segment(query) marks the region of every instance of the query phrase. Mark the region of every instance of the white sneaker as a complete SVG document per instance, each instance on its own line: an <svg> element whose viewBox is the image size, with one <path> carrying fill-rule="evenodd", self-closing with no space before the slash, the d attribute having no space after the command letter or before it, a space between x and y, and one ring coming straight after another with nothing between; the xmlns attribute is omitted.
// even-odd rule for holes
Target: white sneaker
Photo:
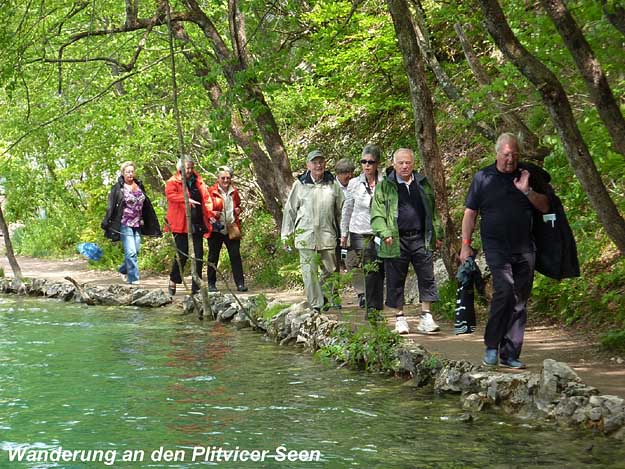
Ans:
<svg viewBox="0 0 625 469"><path fill-rule="evenodd" d="M127 281L127 275L125 274L119 273L120 277L122 280L122 281L126 283Z"/></svg>
<svg viewBox="0 0 625 469"><path fill-rule="evenodd" d="M130 285L136 286L140 285L140 284L139 280L135 280L137 281L130 282Z"/></svg>
<svg viewBox="0 0 625 469"><path fill-rule="evenodd" d="M421 315L419 323L417 329L419 332L428 333L436 332L440 330L439 326L434 320L430 312L426 312Z"/></svg>
<svg viewBox="0 0 625 469"><path fill-rule="evenodd" d="M396 325L394 331L399 334L408 334L409 332L409 326L405 317L406 316L400 315L402 316L396 316Z"/></svg>

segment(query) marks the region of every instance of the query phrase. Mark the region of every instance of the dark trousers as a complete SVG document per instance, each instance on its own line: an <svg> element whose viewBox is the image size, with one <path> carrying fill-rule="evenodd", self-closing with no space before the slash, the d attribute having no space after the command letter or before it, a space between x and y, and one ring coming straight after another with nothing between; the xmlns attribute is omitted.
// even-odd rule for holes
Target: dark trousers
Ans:
<svg viewBox="0 0 625 469"><path fill-rule="evenodd" d="M485 252L486 261L492 274L493 284L493 295L490 310L490 315L485 331L484 340L487 348L498 348L500 357L505 360L512 359L518 359L521 353L527 316L527 302L530 296L533 281L535 260L535 252L509 255L497 252Z"/></svg>
<svg viewBox="0 0 625 469"><path fill-rule="evenodd" d="M419 298L421 302L433 302L439 299L434 276L432 251L426 249L422 234L408 236L400 236L400 257L396 258L385 259L384 264L387 280L387 294L386 305L392 308L402 309L405 303L404 292L405 283L410 265L414 268L418 284Z"/></svg>
<svg viewBox="0 0 625 469"><path fill-rule="evenodd" d="M383 310L383 299L384 279L385 273L383 260L377 257L377 251L373 235L366 235L355 233L350 233L351 248L357 258L354 268L359 268L364 270L364 278L366 305L367 309L372 308L378 310ZM356 271L351 274L356 277ZM362 283L362 278L358 272L360 278Z"/></svg>
<svg viewBox="0 0 625 469"><path fill-rule="evenodd" d="M209 251L208 255L207 276L208 283L212 286L216 284L217 277L215 269L211 265L218 266L221 247L225 243L228 253L232 270L234 281L237 286L242 286L245 284L244 280L242 263L240 251L240 240L230 240L227 235L213 231L208 241L208 245Z"/></svg>
<svg viewBox="0 0 625 469"><path fill-rule="evenodd" d="M336 264L335 273L339 273L344 270L347 270L345 259L342 258L341 254L343 249L347 249L340 246L340 237L337 241L335 250L336 260Z"/></svg>
<svg viewBox="0 0 625 469"><path fill-rule="evenodd" d="M196 270L199 277L202 278L203 260L204 251L203 248L203 237L201 233L197 233L192 235L194 251L194 255L196 262ZM179 257L182 268L183 270L188 257L188 235L185 233L173 233L177 251L177 257ZM173 264L169 279L177 284L182 283L181 273L177 258L175 258ZM192 283L192 292L195 292L199 291L199 287L194 280Z"/></svg>

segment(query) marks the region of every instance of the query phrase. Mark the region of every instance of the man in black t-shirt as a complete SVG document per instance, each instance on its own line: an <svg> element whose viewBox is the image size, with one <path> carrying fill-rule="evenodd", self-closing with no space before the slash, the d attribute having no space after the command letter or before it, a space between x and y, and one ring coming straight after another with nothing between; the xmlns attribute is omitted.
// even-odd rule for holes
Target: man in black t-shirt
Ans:
<svg viewBox="0 0 625 469"><path fill-rule="evenodd" d="M518 369L526 367L519 359L521 351L527 314L526 307L532 288L535 260L535 248L532 233L533 214L535 210L545 213L549 210L548 198L544 194L549 175L538 167L531 175L526 165L519 164L519 144L515 135L508 133L501 134L496 143L496 162L475 174L465 201L466 207L462 223L462 248L459 256L461 263L474 254L471 244L471 238L474 231L478 214L481 216L480 229L483 248L493 279L493 296L484 337L486 348L483 364L496 367L500 357L502 366ZM530 186L530 180L535 187Z"/></svg>

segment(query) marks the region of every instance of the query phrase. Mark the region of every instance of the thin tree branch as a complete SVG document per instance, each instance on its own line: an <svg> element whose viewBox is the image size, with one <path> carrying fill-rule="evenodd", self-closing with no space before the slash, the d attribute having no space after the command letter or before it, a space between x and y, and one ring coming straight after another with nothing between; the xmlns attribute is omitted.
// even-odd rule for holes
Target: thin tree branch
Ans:
<svg viewBox="0 0 625 469"><path fill-rule="evenodd" d="M23 134L6 148L0 155L1 156L5 155L13 148L17 146L20 142L33 133L65 117L73 112L102 97L109 91L119 83L122 82L155 66L167 59L167 56L161 58L150 64L138 70L129 73L112 82L108 85L100 92L90 98L71 107L62 113L39 124L33 127Z"/></svg>
<svg viewBox="0 0 625 469"><path fill-rule="evenodd" d="M63 44L59 48L57 57L58 65L58 87L57 91L60 96L62 92L63 81L62 74L63 55L66 48L75 43L83 39L91 37L98 37L131 32L144 29L150 32L154 26L165 25L167 20L163 10L163 5L161 2L154 16L148 19L140 19L132 15L137 13L135 5L129 7L127 2L127 15L125 25L106 29L83 31L73 35ZM147 35L144 35L129 65L124 65L118 62L115 65L128 71L130 64L134 65L140 53L144 48ZM171 15L172 21L183 21L191 19L189 13L175 13ZM107 59L107 63L114 63L113 59Z"/></svg>
<svg viewBox="0 0 625 469"><path fill-rule="evenodd" d="M271 11L275 8L277 4L280 0L275 0L272 4L268 6L260 20L256 26L256 27L250 36L249 35L250 39L245 43L243 45L244 48L247 48L248 43L254 38L256 34L260 29L265 20Z"/></svg>
<svg viewBox="0 0 625 469"><path fill-rule="evenodd" d="M573 17L563 0L539 0L543 7L547 12L574 60L579 71L582 76L595 107L609 134L616 151L625 157L625 120L612 91L605 73L584 35L582 30Z"/></svg>
<svg viewBox="0 0 625 469"><path fill-rule="evenodd" d="M475 111L453 82L439 62L432 48L430 38L425 19L425 14L422 6L420 0L412 0L415 12L415 22L413 22L416 39L419 44L420 51L449 100L460 103L462 112L470 123L486 138L494 142L496 139L496 131L486 123L475 119Z"/></svg>
<svg viewBox="0 0 625 469"><path fill-rule="evenodd" d="M117 67L120 69L127 71L133 70L125 64L117 60L113 59L109 57L94 57L72 58L55 59L43 57L39 58L33 59L25 62L26 65L30 65L36 63L52 63L56 64L65 63L77 63L100 62L104 62Z"/></svg>
<svg viewBox="0 0 625 469"><path fill-rule="evenodd" d="M518 133L524 148L524 154L527 158L541 162L551 151L550 149L541 145L539 139L527 126L518 114L507 105L499 100L489 91L486 95L489 101L495 105L498 110L502 120L510 129ZM461 44L465 57L474 76L479 85L486 87L491 86L492 82L490 77L486 72L473 50L473 46L465 33L464 29L460 23L456 23L454 27Z"/></svg>

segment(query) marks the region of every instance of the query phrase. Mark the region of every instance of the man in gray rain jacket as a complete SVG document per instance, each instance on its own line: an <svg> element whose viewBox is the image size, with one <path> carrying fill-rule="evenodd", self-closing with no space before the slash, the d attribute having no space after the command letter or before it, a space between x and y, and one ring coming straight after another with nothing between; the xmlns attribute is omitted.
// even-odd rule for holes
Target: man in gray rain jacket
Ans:
<svg viewBox="0 0 625 469"><path fill-rule="evenodd" d="M321 151L315 149L307 155L307 171L296 180L289 194L284 210L281 236L284 242L291 235L295 235L294 243L299 252L303 281L308 302L313 309L320 311L324 306L324 297L321 286L322 282L335 271L337 259L335 250L338 233L338 223L341 217L341 211L344 198L342 191L331 173L325 170L325 157ZM318 266L321 266L321 279L318 273Z"/></svg>

